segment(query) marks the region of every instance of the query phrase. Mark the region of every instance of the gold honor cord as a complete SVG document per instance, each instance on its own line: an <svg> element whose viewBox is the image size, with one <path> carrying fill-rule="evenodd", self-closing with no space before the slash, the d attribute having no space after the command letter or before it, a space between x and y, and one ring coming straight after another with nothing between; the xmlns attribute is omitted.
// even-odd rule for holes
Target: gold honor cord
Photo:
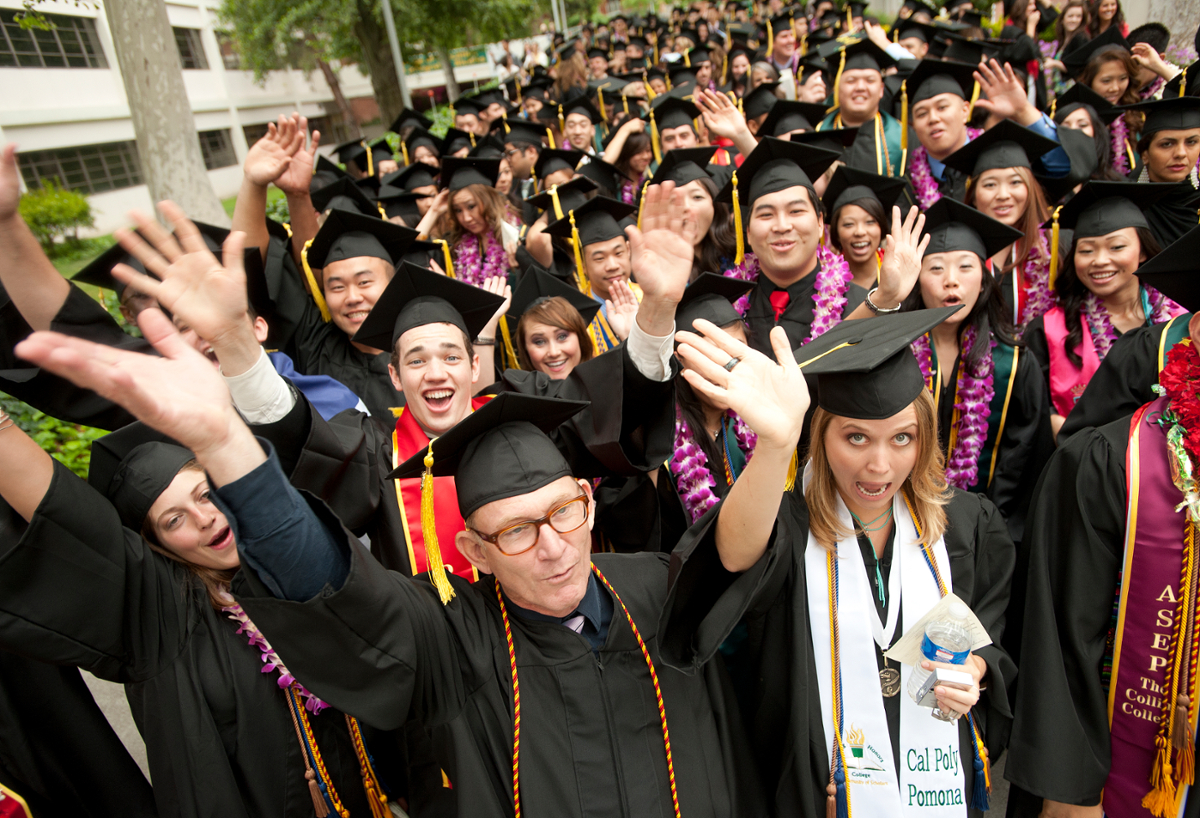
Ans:
<svg viewBox="0 0 1200 818"><path fill-rule="evenodd" d="M308 261L308 252L314 240L308 238L303 247L301 253L302 267L313 299L317 306L324 322L328 323L331 319L331 314Z"/></svg>
<svg viewBox="0 0 1200 818"><path fill-rule="evenodd" d="M453 256L448 241L441 239L436 239L435 242L441 245L443 252L443 256L445 264L445 273L448 278L452 279L456 278L453 261Z"/></svg>

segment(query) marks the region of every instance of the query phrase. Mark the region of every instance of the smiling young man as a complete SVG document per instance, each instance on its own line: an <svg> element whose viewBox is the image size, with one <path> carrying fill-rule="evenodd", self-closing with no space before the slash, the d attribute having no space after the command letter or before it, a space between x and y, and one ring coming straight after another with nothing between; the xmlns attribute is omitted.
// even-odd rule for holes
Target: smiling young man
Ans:
<svg viewBox="0 0 1200 818"><path fill-rule="evenodd" d="M868 38L846 47L838 60L839 70L834 83L834 109L818 126L818 130L859 127L855 149L864 155L875 157L875 166L861 168L880 175L895 176L900 174L902 159L900 122L889 114L878 109L884 93L883 71L896 65L896 60Z"/></svg>

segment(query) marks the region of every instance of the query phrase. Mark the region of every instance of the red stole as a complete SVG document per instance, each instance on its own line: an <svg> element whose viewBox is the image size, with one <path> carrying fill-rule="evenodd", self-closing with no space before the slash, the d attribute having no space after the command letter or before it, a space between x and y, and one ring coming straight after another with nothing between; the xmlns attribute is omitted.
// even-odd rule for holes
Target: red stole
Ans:
<svg viewBox="0 0 1200 818"><path fill-rule="evenodd" d="M15 792L0 785L0 818L31 818L31 813L25 800Z"/></svg>
<svg viewBox="0 0 1200 818"><path fill-rule="evenodd" d="M1065 314L1061 306L1056 306L1042 316L1049 354L1051 400L1057 413L1066 417L1083 393L1090 379L1099 367L1100 361L1094 347L1087 322L1081 315L1082 340L1075 350L1081 359L1081 367L1077 368L1067 356L1066 343L1068 332L1065 320Z"/></svg>
<svg viewBox="0 0 1200 818"><path fill-rule="evenodd" d="M434 477L434 504L438 542L444 563L451 572L470 581L477 581L478 575L473 565L457 551L455 535L466 528L459 511L454 477ZM428 570L424 536L421 526L421 478L407 478L394 481L411 566L414 576ZM401 408L393 436L393 468L429 446L430 440L406 408ZM472 398L472 410L478 409L495 396L489 395Z"/></svg>
<svg viewBox="0 0 1200 818"><path fill-rule="evenodd" d="M1151 812L1142 806L1142 799L1152 790L1151 771L1157 755L1156 742L1163 716L1163 698L1169 692L1175 651L1174 622L1180 607L1181 570L1186 532L1186 512L1174 510L1183 496L1172 480L1165 431L1156 423L1170 401L1164 397L1142 407L1132 417L1127 458L1127 528L1108 704L1111 744L1111 768L1102 794L1105 814L1133 818L1150 818ZM1179 692L1194 692L1185 663L1180 677ZM1181 785L1178 797L1185 797L1188 788Z"/></svg>

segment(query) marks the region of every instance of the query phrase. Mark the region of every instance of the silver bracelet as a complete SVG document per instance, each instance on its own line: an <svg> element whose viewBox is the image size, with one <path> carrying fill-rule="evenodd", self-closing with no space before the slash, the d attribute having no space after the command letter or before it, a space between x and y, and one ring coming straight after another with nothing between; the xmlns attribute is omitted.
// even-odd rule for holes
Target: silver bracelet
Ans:
<svg viewBox="0 0 1200 818"><path fill-rule="evenodd" d="M16 426L15 422L7 413L0 409L0 432Z"/></svg>
<svg viewBox="0 0 1200 818"><path fill-rule="evenodd" d="M865 302L870 310L877 315L884 315L893 314L899 312L903 302L892 308L882 308L877 306L872 299L872 295L878 291L878 286L868 291Z"/></svg>

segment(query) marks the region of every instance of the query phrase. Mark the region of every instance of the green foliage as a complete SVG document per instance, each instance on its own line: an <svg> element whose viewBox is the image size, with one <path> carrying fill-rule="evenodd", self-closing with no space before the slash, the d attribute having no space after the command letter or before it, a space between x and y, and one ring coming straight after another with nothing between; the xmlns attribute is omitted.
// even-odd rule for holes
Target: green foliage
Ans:
<svg viewBox="0 0 1200 818"><path fill-rule="evenodd" d="M444 137L448 129L453 127L454 121L451 107L447 105L438 107L434 110L427 113L434 122L434 126L431 133L439 137Z"/></svg>
<svg viewBox="0 0 1200 818"><path fill-rule="evenodd" d="M89 467L91 442L107 433L102 430L65 422L49 416L6 394L0 392L0 408L8 414L20 428L28 434L45 450L79 476L85 478Z"/></svg>
<svg viewBox="0 0 1200 818"><path fill-rule="evenodd" d="M35 7L41 4L45 0L22 0L23 9L15 18L21 30L39 29L48 31L56 28L55 24ZM85 8L100 9L99 3L91 3L84 0L71 0L76 8Z"/></svg>
<svg viewBox="0 0 1200 818"><path fill-rule="evenodd" d="M79 243L77 235L78 228L94 226L94 220L90 204L85 196L76 192L67 190L51 178L39 189L30 191L23 195L19 204L19 212L48 255L52 257L59 252L77 252ZM59 247L57 239L70 237L65 247Z"/></svg>
<svg viewBox="0 0 1200 818"><path fill-rule="evenodd" d="M254 72L257 81L262 82L269 71L293 67L306 71L314 70L317 60L358 62L362 60L361 48L353 33L353 25L357 15L354 0L302 0L298 3L287 0L224 0L217 15L229 29L244 66Z"/></svg>
<svg viewBox="0 0 1200 818"><path fill-rule="evenodd" d="M286 223L290 222L290 216L287 201L285 196L281 195L276 197L269 197L266 210L267 217L279 223Z"/></svg>

